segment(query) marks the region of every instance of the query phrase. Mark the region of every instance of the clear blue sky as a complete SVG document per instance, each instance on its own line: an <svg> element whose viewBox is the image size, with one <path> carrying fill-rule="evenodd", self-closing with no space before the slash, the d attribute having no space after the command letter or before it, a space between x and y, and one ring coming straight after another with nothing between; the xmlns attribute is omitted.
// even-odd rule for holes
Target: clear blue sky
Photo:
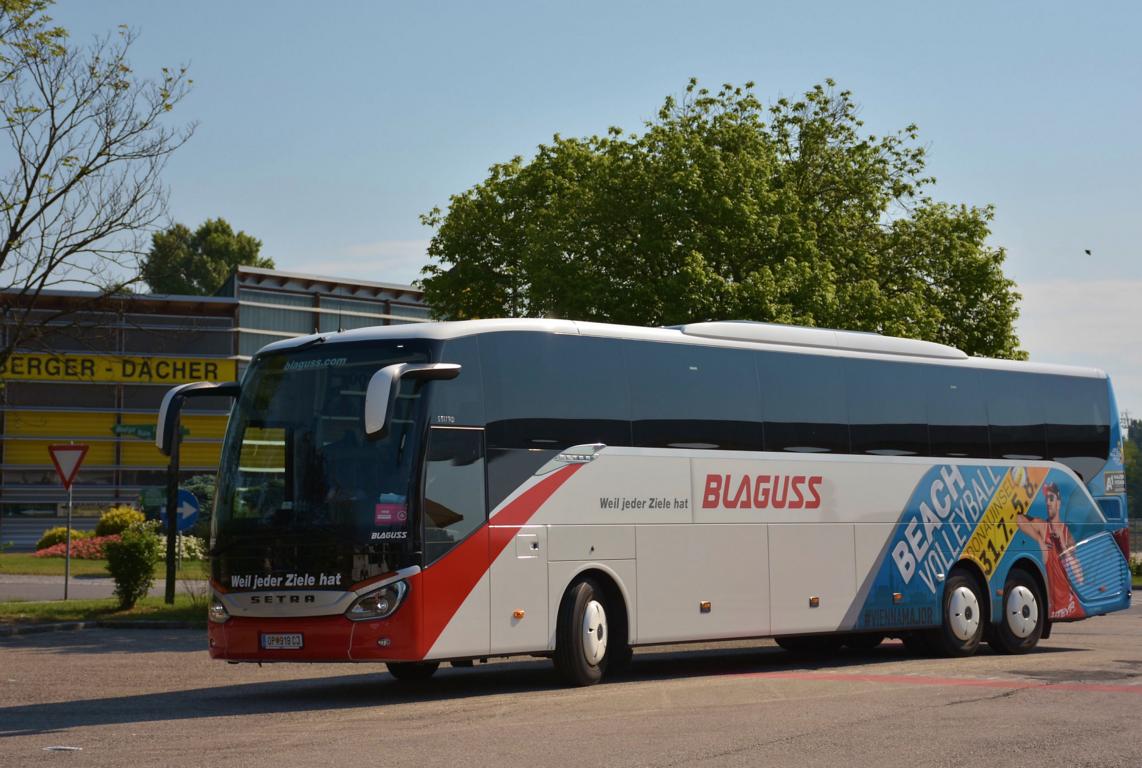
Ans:
<svg viewBox="0 0 1142 768"><path fill-rule="evenodd" d="M1142 416L1142 325L1131 305L1142 289L1142 39L1142 4L1124 2L892 3L642 2L395 3L61 1L51 13L79 41L126 23L141 32L132 60L140 74L188 63L196 86L174 117L199 123L195 137L171 161L166 177L172 218L191 226L218 215L259 238L280 268L393 282L415 279L429 234L417 216L483 179L490 164L530 153L554 134L587 135L615 125L634 130L693 75L709 86L754 80L764 101L800 93L829 76L854 93L869 131L879 134L918 122L940 200L997 206L992 244L1008 249L1008 271L1025 294L1020 333L1033 359L1100 366L1114 375L1121 405Z"/></svg>

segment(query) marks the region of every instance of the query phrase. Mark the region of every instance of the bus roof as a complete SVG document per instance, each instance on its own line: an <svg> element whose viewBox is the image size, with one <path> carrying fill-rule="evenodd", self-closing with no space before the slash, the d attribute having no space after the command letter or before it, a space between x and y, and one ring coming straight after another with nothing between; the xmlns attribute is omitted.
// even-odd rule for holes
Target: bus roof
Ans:
<svg viewBox="0 0 1142 768"><path fill-rule="evenodd" d="M283 352L323 337L327 343L340 343L396 339L444 340L495 332L534 332L726 347L807 353L875 359L909 358L916 362L1098 378L1107 378L1104 371L1094 368L969 356L957 348L936 343L870 333L746 321L717 321L656 328L553 319L505 318L496 319L419 323L368 327L333 333L316 334L275 342L263 348L260 352Z"/></svg>

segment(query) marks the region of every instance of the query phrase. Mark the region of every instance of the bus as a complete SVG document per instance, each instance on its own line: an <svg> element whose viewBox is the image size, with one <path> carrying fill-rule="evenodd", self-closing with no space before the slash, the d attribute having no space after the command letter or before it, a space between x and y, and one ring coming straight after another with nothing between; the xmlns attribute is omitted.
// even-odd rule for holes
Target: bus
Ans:
<svg viewBox="0 0 1142 768"><path fill-rule="evenodd" d="M1100 370L970 357L951 346L874 334L736 321L649 328L554 320L507 319L397 325L310 336L268 344L253 357L240 383L182 385L164 398L156 439L164 452L177 445L179 406L187 397L227 395L235 397L222 450L210 539L209 654L230 662L384 662L397 679L425 679L445 660L457 665L512 655L549 656L567 683L587 686L627 664L636 645L773 637L786 650L868 649L893 636L915 651L965 657L985 642L999 653L1025 653L1049 636L1054 624L1126 609L1131 597L1121 430L1109 378Z"/></svg>

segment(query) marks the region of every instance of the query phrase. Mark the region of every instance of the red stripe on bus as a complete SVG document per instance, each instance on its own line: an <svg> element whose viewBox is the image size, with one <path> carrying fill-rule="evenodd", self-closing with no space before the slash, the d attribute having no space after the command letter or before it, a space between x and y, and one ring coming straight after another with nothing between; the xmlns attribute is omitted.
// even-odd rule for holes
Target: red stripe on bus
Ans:
<svg viewBox="0 0 1142 768"><path fill-rule="evenodd" d="M423 610L420 656L426 655L462 604L515 534L555 492L568 479L584 464L571 464L556 471L519 495L492 518L490 525L483 526L441 559L424 570L417 578L426 597L420 604Z"/></svg>

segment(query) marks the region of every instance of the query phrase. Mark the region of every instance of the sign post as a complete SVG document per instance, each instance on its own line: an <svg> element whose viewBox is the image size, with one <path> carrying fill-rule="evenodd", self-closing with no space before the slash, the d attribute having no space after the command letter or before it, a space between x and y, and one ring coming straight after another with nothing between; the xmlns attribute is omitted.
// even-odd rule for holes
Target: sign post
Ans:
<svg viewBox="0 0 1142 768"><path fill-rule="evenodd" d="M178 483L179 451L181 440L181 432L177 429L172 437L170 456L167 473L167 494L165 518L166 522L166 579L164 595L164 603L173 606L175 597L176 565L176 541L178 518L178 496L179 492Z"/></svg>
<svg viewBox="0 0 1142 768"><path fill-rule="evenodd" d="M48 446L51 459L61 481L68 493L68 508L66 528L64 600L68 599L70 575L71 545L71 539L73 504L72 484L84 459L89 448L86 444L56 444Z"/></svg>

